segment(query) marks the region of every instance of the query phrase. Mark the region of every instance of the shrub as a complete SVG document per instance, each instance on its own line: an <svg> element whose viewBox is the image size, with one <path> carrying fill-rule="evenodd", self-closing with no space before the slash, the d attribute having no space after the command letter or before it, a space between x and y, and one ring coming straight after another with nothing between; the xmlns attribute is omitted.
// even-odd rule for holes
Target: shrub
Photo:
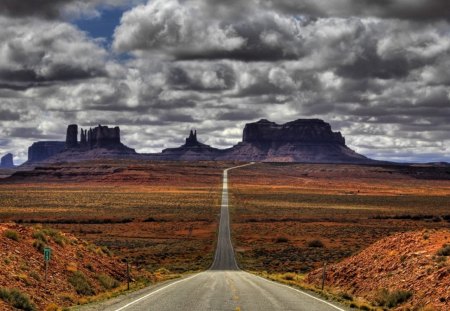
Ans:
<svg viewBox="0 0 450 311"><path fill-rule="evenodd" d="M47 239L46 236L43 231L39 230L40 231L35 231L32 235L32 237L38 241L40 241L44 243L47 243Z"/></svg>
<svg viewBox="0 0 450 311"><path fill-rule="evenodd" d="M440 256L450 256L450 245L444 244L442 248L438 250L437 255Z"/></svg>
<svg viewBox="0 0 450 311"><path fill-rule="evenodd" d="M115 288L117 288L120 284L117 280L110 276L106 274L101 274L97 276L97 278L99 282L104 289L109 290Z"/></svg>
<svg viewBox="0 0 450 311"><path fill-rule="evenodd" d="M3 235L7 238L8 238L15 241L19 241L19 236L18 232L17 232L13 230L6 230Z"/></svg>
<svg viewBox="0 0 450 311"><path fill-rule="evenodd" d="M46 247L46 243L40 240L35 240L33 243L33 247L35 247L38 251L43 252L45 247Z"/></svg>
<svg viewBox="0 0 450 311"><path fill-rule="evenodd" d="M292 273L287 273L285 274L281 277L285 280L290 281L294 281L296 278L296 274Z"/></svg>
<svg viewBox="0 0 450 311"><path fill-rule="evenodd" d="M69 279L69 283L75 288L76 292L80 295L84 295L88 296L96 294L95 293L86 277L82 272L78 271L74 271L72 275Z"/></svg>
<svg viewBox="0 0 450 311"><path fill-rule="evenodd" d="M375 302L376 302L378 306L382 306L390 308L393 308L405 302L410 298L412 297L412 293L410 291L396 290L391 292L387 289L383 289L378 292L376 297L375 298Z"/></svg>
<svg viewBox="0 0 450 311"><path fill-rule="evenodd" d="M46 306L45 311L59 311L60 309L61 308L57 305L53 303L50 303L50 304Z"/></svg>
<svg viewBox="0 0 450 311"><path fill-rule="evenodd" d="M37 272L33 271L28 275L34 279L38 281L41 281L41 277Z"/></svg>
<svg viewBox="0 0 450 311"><path fill-rule="evenodd" d="M12 306L18 309L28 311L35 311L36 309L35 305L31 302L28 296L19 291L20 290L14 289L10 290L6 288L0 288L0 298L8 303Z"/></svg>
<svg viewBox="0 0 450 311"><path fill-rule="evenodd" d="M342 292L340 295L341 298L345 300L352 301L353 301L353 297L349 294L345 292Z"/></svg>
<svg viewBox="0 0 450 311"><path fill-rule="evenodd" d="M279 237L277 238L276 238L275 242L278 243L286 243L290 240L286 237Z"/></svg>
<svg viewBox="0 0 450 311"><path fill-rule="evenodd" d="M313 240L308 243L308 247L321 248L325 247L324 246L323 242L319 240Z"/></svg>

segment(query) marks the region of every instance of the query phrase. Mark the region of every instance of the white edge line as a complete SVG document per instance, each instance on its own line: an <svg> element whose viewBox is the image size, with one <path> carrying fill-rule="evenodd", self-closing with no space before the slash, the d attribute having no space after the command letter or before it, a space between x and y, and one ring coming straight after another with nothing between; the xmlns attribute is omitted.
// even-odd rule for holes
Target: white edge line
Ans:
<svg viewBox="0 0 450 311"><path fill-rule="evenodd" d="M285 287L300 293L316 300L326 304L338 310L343 311L347 311L329 302L314 296L303 291L288 285L269 280L260 276L244 271L244 272L253 276L255 276L267 282L275 284L279 286Z"/></svg>
<svg viewBox="0 0 450 311"><path fill-rule="evenodd" d="M115 310L116 311L120 311L125 309L136 303L145 299L167 288L177 284L181 282L183 282L196 277L202 274L204 272L202 272L189 277L184 279L182 279L167 285L156 290L151 292L152 293L146 294L146 295L135 300Z"/></svg>

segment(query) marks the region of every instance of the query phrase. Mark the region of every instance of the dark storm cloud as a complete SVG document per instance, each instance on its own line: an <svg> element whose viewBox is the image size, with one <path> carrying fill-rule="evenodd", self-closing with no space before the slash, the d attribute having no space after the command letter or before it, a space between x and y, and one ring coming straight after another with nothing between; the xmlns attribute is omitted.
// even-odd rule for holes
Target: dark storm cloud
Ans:
<svg viewBox="0 0 450 311"><path fill-rule="evenodd" d="M243 111L231 111L217 114L216 119L220 120L235 121L245 121L255 119L257 119L264 116L260 111L256 110L251 111L245 110Z"/></svg>
<svg viewBox="0 0 450 311"><path fill-rule="evenodd" d="M73 17L86 16L91 17L100 15L98 8L101 7L118 7L129 6L143 2L143 0L0 0L0 15L12 17L16 18L35 17L52 20L58 19L64 17Z"/></svg>
<svg viewBox="0 0 450 311"><path fill-rule="evenodd" d="M6 110L0 109L0 120L3 121L15 121L20 120L20 114L16 112L14 112L10 110Z"/></svg>
<svg viewBox="0 0 450 311"><path fill-rule="evenodd" d="M40 16L47 18L55 18L59 16L61 11L62 7L70 2L74 2L76 0L42 0L38 1L32 0L2 0L0 3L0 15L7 15L15 17Z"/></svg>
<svg viewBox="0 0 450 311"><path fill-rule="evenodd" d="M25 88L35 85L39 85L45 82L67 81L83 79L88 79L98 77L105 77L107 74L103 68L85 68L87 69L72 66L68 64L56 64L48 68L48 69L44 76L31 69L7 70L0 70L0 81L17 82L26 83L21 85ZM15 84L4 84L11 87Z"/></svg>
<svg viewBox="0 0 450 311"><path fill-rule="evenodd" d="M425 21L450 18L450 2L446 0L345 0L272 0L268 0L263 2L269 7L290 14L309 14L313 16L324 17L349 17L353 16L366 17L371 17L392 18Z"/></svg>
<svg viewBox="0 0 450 311"><path fill-rule="evenodd" d="M167 77L167 82L172 88L181 90L186 89L200 91L221 91L231 89L235 84L235 74L232 68L224 64L204 65L197 64L194 66L182 66L180 65L171 67L168 72Z"/></svg>
<svg viewBox="0 0 450 311"><path fill-rule="evenodd" d="M98 43L87 37L85 33L81 32L71 25L66 23L42 21L29 19L24 20L0 17L0 87L15 90L24 90L36 86L43 86L52 83L98 78L107 76L106 66L108 57L106 52Z"/></svg>
<svg viewBox="0 0 450 311"><path fill-rule="evenodd" d="M120 26L115 31L114 48L120 52L133 51L137 53L144 53L148 51L161 51L160 55L170 56L179 60L220 60L225 59L245 61L272 61L298 58L302 56L301 43L298 39L298 27L303 23L293 17L285 17L281 18L275 14L263 11L256 11L241 20L227 19L227 14L221 18L212 18L204 9L208 2L168 0L154 0L143 6L139 6L123 15Z"/></svg>

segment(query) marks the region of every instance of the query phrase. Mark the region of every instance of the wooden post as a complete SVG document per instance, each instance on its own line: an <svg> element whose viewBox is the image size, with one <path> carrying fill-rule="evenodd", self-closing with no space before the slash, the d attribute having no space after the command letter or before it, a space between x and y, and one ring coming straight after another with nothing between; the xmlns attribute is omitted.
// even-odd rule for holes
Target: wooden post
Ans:
<svg viewBox="0 0 450 311"><path fill-rule="evenodd" d="M48 266L48 262L49 261L45 260L45 289L47 286L47 282Z"/></svg>
<svg viewBox="0 0 450 311"><path fill-rule="evenodd" d="M322 287L321 285L322 292L324 289L325 282L326 272L326 267L327 263L325 261L324 263L322 277Z"/></svg>

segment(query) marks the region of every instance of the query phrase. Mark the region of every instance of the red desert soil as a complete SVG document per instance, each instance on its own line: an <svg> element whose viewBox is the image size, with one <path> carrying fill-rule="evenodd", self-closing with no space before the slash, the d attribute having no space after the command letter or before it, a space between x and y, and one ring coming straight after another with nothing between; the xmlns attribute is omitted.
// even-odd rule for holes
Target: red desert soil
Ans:
<svg viewBox="0 0 450 311"><path fill-rule="evenodd" d="M408 308L432 310L450 310L450 259L441 251L446 243L450 246L450 231L445 229L437 231L426 231L401 233L380 240L358 254L346 259L339 263L328 266L326 277L326 284L335 290L349 293L357 297L362 297L376 305L379 300L380 293L384 288L393 291L398 290L410 292L412 296L403 304L397 307L398 310L404 310ZM322 278L322 268L307 274L306 282L319 286Z"/></svg>
<svg viewBox="0 0 450 311"><path fill-rule="evenodd" d="M106 287L111 290L122 285L126 278L125 274L126 266L116 258L109 256L105 250L78 239L72 235L49 229L43 229L39 227L26 227L15 224L0 224L0 288L8 290L17 289L22 293L28 296L36 306L38 310L43 310L52 304L62 307L76 304L89 297L100 294L106 291ZM46 245L52 249L52 254L48 269L48 282L45 283L43 248ZM8 303L4 299L0 299L0 310L16 310ZM74 286L73 276L78 276L78 285L84 282L80 278L85 280L88 285L84 289L79 286L78 291ZM38 251L39 245L40 242L42 248Z"/></svg>

